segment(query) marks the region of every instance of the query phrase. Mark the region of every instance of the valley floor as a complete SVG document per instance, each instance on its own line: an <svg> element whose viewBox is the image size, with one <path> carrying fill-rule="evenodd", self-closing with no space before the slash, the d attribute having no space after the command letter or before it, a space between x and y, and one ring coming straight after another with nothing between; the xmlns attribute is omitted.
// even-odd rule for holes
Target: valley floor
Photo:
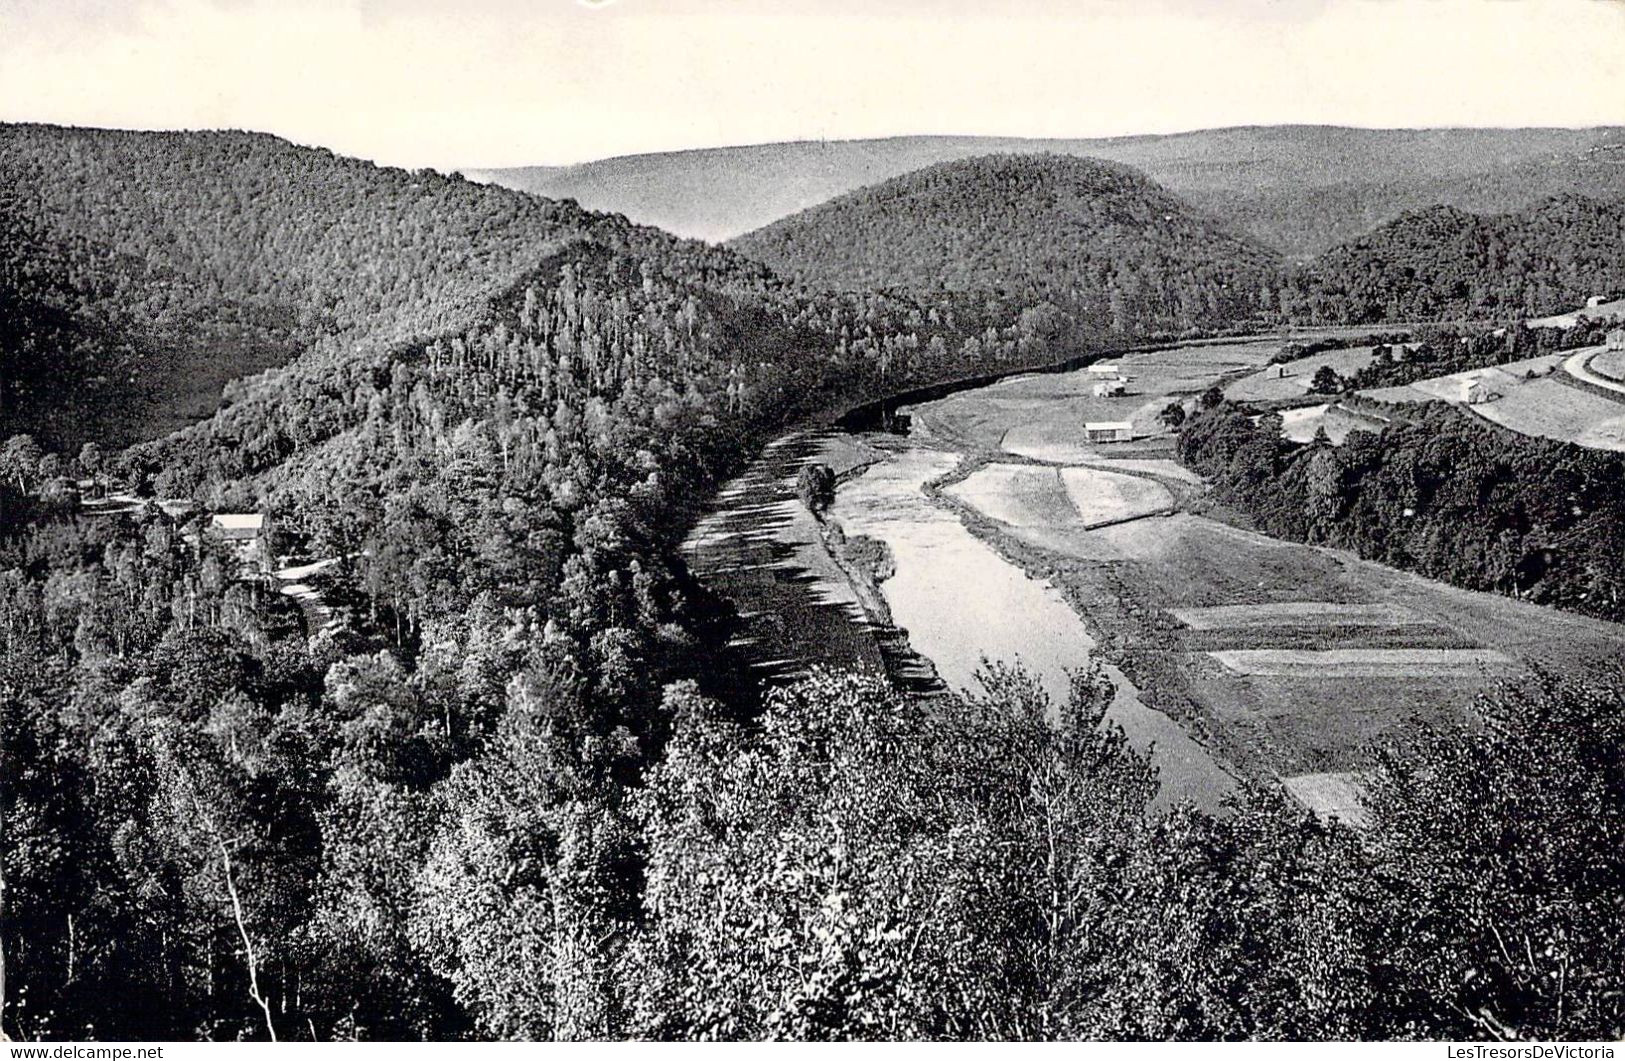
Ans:
<svg viewBox="0 0 1625 1061"><path fill-rule="evenodd" d="M1373 743L1403 741L1415 725L1462 716L1485 686L1534 666L1565 672L1613 662L1625 648L1625 628L1489 594L1461 590L1336 551L1281 541L1218 520L1198 478L1172 460L1172 436L1149 412L1258 367L1278 343L1132 354L1121 363L1134 394L1097 399L1088 371L1016 377L914 408L911 438L828 436L796 443L797 461L771 459L779 483L770 508L777 523L765 529L777 564L768 578L710 565L759 631L768 598L774 623L792 623L785 642L806 659L875 663L857 630L872 623L839 569L817 545L815 522L793 497L793 477L803 461L822 460L848 473L828 517L845 531L886 543L895 569L880 586L892 622L951 688L972 688L984 659L1025 663L1056 699L1064 697L1071 672L1099 657L1119 690L1113 716L1137 746L1151 749L1164 778L1163 798L1216 806L1241 776L1282 781L1289 792L1321 813L1358 821L1358 774ZM1126 419L1145 431L1131 443L1082 442L1084 421ZM845 609L834 637L827 609L837 602ZM702 527L694 543L703 553L711 534Z"/></svg>

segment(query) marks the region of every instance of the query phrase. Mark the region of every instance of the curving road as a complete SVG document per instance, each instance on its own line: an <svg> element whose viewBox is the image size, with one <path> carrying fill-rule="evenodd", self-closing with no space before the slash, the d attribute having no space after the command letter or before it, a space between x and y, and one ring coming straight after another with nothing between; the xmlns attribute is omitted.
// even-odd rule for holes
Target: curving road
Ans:
<svg viewBox="0 0 1625 1061"><path fill-rule="evenodd" d="M1590 369L1589 362L1597 354L1603 352L1604 347L1590 347L1576 352L1563 362L1563 368L1570 375L1583 382L1625 395L1625 384L1597 373Z"/></svg>

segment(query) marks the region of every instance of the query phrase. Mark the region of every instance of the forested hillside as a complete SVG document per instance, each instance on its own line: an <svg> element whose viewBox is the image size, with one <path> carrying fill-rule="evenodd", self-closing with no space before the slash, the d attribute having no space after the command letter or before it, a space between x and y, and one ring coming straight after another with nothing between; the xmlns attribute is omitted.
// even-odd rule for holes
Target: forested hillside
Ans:
<svg viewBox="0 0 1625 1061"><path fill-rule="evenodd" d="M1480 216L1442 205L1408 214L1352 242L1327 251L1297 275L1282 305L1296 319L1349 323L1446 319L1507 320L1530 318L1582 306L1591 295L1625 292L1625 198L1603 201L1565 194L1512 213Z"/></svg>
<svg viewBox="0 0 1625 1061"><path fill-rule="evenodd" d="M1625 619L1625 455L1512 433L1450 406L1430 405L1411 410L1380 435L1356 431L1339 447L1323 441L1303 446L1281 439L1278 418L1227 403L1199 413L1183 426L1178 443L1181 459L1210 479L1219 497L1247 514L1266 534L1347 549L1365 557L1465 587L1504 593L1617 621Z"/></svg>
<svg viewBox="0 0 1625 1061"><path fill-rule="evenodd" d="M954 293L973 303L1001 304L1047 318L1052 328L1088 320L1119 336L1223 328L1261 320L1274 308L1278 266L1273 254L1216 224L1132 169L1105 162L1061 156L1002 155L944 163L856 192L737 239L730 245L807 284L841 290L896 290L917 294Z"/></svg>
<svg viewBox="0 0 1625 1061"><path fill-rule="evenodd" d="M425 172L408 173L250 133L141 133L34 125L0 125L0 387L0 436L25 427L67 447L91 438L116 444L155 436L211 413L223 384L238 376L284 363L305 349L385 342L432 332L456 322L478 298L512 282L550 247L599 221L581 210Z"/></svg>
<svg viewBox="0 0 1625 1061"><path fill-rule="evenodd" d="M1054 712L1029 678L995 669L984 696L915 702L871 678L829 673L768 693L744 684L727 651L728 613L676 560L674 546L717 482L790 418L907 384L1074 352L1097 333L1049 329L1032 285L993 300L942 293L808 293L733 252L458 180L378 169L260 137L112 135L119 163L190 175L207 210L178 193L127 189L108 209L154 196L165 205L94 223L106 243L69 238L120 181L113 165L49 191L68 220L15 213L37 254L10 251L29 314L78 336L56 378L139 355L112 342L126 297L133 328L177 299L151 349L205 358L214 340L172 346L193 314L226 336L271 335L283 364L229 386L227 406L193 426L116 453L17 432L0 442L0 1026L12 1038L873 1038L1608 1037L1622 1034L1621 694L1602 682L1535 682L1485 699L1482 726L1439 732L1376 764L1368 835L1317 822L1273 791L1250 792L1231 817L1150 813L1150 767L1101 721L1114 688L1097 670ZM258 565L210 530L210 512L267 516ZM31 128L49 161L94 151L102 135ZM81 504L80 475L173 502ZM1116 172L1127 231L1155 223L1137 178ZM319 602L297 600L267 567L318 568ZM1200 226L1177 213L1145 260L1161 266ZM1167 293L1148 318L1210 310ZM298 309L266 325L249 310Z"/></svg>
<svg viewBox="0 0 1625 1061"><path fill-rule="evenodd" d="M573 197L589 208L617 212L683 235L712 240L727 240L858 189L928 166L992 153L1061 154L1107 159L1136 167L1181 197L1295 260L1305 259L1409 211L1441 204L1488 213L1514 211L1545 197L1572 192L1612 199L1625 193L1625 140L1620 129L1361 129L1325 126L1251 126L1162 135L1077 140L988 137L899 137L876 140L798 142L715 148L614 158L571 166L468 171L473 177L555 198Z"/></svg>
<svg viewBox="0 0 1625 1061"><path fill-rule="evenodd" d="M258 136L111 136L155 176L166 205L106 226L221 299L208 304L183 291L171 314L155 273L78 273L102 252L79 248L35 198L17 219L65 243L64 254L14 255L30 292L56 292L88 339L33 378L72 381L74 371L123 371L138 351L98 344L117 309L164 324L148 338L185 374L213 347L176 345L191 318L224 307L320 307L271 329L288 363L228 386L226 407L193 426L118 454L18 432L0 444L0 702L6 727L4 953L15 990L0 1005L8 1030L34 1037L86 1026L120 1036L622 1034L634 1029L615 979L641 915L644 848L630 797L669 741L687 698L714 692L722 717L750 719L758 701L724 656L728 617L671 557L693 512L766 434L793 416L908 383L1054 355L1051 340L989 311L879 295L805 295L731 252L458 180L380 170ZM271 566L296 558L324 564L323 610L304 611L206 529L208 511L265 513ZM106 515L81 508L73 479L85 475L203 508L203 517L146 504ZM68 219L97 215L116 177L90 169L52 190ZM259 264L257 241L298 246L324 284ZM33 129L56 161L99 135ZM428 187L463 228L459 238L414 210ZM372 206L340 237L328 197ZM236 336L242 321L223 308L207 321ZM380 281L394 255L428 257ZM172 186L182 173L198 186L196 207ZM36 390L9 425L50 397Z"/></svg>

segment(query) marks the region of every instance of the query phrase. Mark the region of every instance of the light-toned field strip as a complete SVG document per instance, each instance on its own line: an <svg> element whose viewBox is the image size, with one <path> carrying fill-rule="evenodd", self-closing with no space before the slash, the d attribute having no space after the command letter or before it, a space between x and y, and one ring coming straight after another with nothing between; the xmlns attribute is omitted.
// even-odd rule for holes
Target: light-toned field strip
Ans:
<svg viewBox="0 0 1625 1061"><path fill-rule="evenodd" d="M1243 605L1228 605L1172 609L1170 613L1192 630L1210 630L1285 627L1425 625L1430 620L1400 606L1384 603L1342 603L1306 601Z"/></svg>
<svg viewBox="0 0 1625 1061"><path fill-rule="evenodd" d="M1179 481L1198 486L1204 482L1200 475L1171 459L1159 458L1127 458L1091 457L1076 461L1080 465L1110 471L1135 472Z"/></svg>
<svg viewBox="0 0 1625 1061"><path fill-rule="evenodd" d="M1087 467L1067 467L1060 470L1061 481L1072 504L1078 512L1084 524L1091 527L1140 517L1171 508L1174 499L1166 487L1150 479Z"/></svg>
<svg viewBox="0 0 1625 1061"><path fill-rule="evenodd" d="M978 469L964 480L947 488L948 492L989 517L1018 528L1045 528L1068 527L1083 529L1124 521L1172 508L1173 497L1163 485L1146 478L1092 468L1001 464L993 463Z"/></svg>
<svg viewBox="0 0 1625 1061"><path fill-rule="evenodd" d="M1483 418L1524 434L1550 438L1596 449L1625 450L1625 404L1551 379L1538 379L1511 390L1501 399L1466 407Z"/></svg>
<svg viewBox="0 0 1625 1061"><path fill-rule="evenodd" d="M1356 347L1331 350L1301 358L1281 365L1268 366L1258 372L1236 381L1225 389L1225 396L1231 400L1256 401L1292 399L1306 394L1318 369L1329 366L1341 376L1347 376L1369 365L1373 358L1373 347ZM1284 370L1286 375L1277 375Z"/></svg>
<svg viewBox="0 0 1625 1061"><path fill-rule="evenodd" d="M970 505L988 517L1016 527L1045 527L1077 525L1080 517L1066 496L1054 467L995 463L982 466L962 481L947 488L947 492Z"/></svg>
<svg viewBox="0 0 1625 1061"><path fill-rule="evenodd" d="M1359 774L1351 772L1330 772L1299 775L1282 779L1282 785L1292 796L1323 820L1335 818L1352 827L1363 828L1369 826L1369 816L1362 800L1363 789Z"/></svg>
<svg viewBox="0 0 1625 1061"><path fill-rule="evenodd" d="M1503 653L1489 649L1332 649L1328 650L1252 649L1212 651L1208 654L1232 673L1253 676L1328 678L1365 678L1476 677L1486 670L1497 671L1512 667L1513 661Z"/></svg>

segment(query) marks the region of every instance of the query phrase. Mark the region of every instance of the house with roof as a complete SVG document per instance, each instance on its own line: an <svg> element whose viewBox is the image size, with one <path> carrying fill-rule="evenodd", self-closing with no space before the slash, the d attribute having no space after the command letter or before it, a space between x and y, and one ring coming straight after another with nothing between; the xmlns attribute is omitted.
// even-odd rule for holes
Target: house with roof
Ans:
<svg viewBox="0 0 1625 1061"><path fill-rule="evenodd" d="M1086 422L1085 431L1087 441L1096 443L1124 442L1133 440L1133 424L1128 421L1112 422Z"/></svg>
<svg viewBox="0 0 1625 1061"><path fill-rule="evenodd" d="M256 574L266 570L271 557L266 542L267 521L262 513L215 513L209 517L203 528L205 537L210 541L220 543L238 559L241 574Z"/></svg>
<svg viewBox="0 0 1625 1061"><path fill-rule="evenodd" d="M1611 329L1606 336L1605 343L1607 351L1625 351L1625 328Z"/></svg>

